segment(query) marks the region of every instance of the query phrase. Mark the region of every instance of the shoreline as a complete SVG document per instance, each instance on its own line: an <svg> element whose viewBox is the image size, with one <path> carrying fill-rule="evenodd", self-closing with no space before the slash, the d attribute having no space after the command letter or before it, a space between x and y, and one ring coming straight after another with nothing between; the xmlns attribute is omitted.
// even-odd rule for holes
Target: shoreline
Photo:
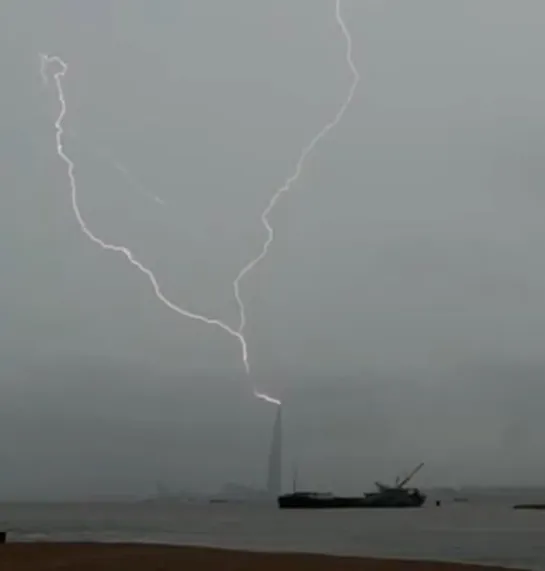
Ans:
<svg viewBox="0 0 545 571"><path fill-rule="evenodd" d="M502 571L517 569L505 566L446 561L340 556L322 554L248 551L207 547L138 543L46 542L13 542L0 545L0 568L12 571L48 571L55 569L82 571L140 571L156 569L163 571L177 571L181 569L189 571L214 571L218 569L237 571L320 571Z"/></svg>

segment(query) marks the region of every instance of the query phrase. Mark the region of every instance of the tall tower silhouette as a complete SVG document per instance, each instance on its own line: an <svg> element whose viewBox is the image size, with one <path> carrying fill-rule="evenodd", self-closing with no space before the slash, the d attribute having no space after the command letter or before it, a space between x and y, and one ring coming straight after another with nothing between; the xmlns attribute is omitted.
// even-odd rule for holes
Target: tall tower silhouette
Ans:
<svg viewBox="0 0 545 571"><path fill-rule="evenodd" d="M276 497L281 493L282 483L282 421L281 406L278 406L278 408L273 430L273 434L271 444L269 455L267 487L268 496Z"/></svg>

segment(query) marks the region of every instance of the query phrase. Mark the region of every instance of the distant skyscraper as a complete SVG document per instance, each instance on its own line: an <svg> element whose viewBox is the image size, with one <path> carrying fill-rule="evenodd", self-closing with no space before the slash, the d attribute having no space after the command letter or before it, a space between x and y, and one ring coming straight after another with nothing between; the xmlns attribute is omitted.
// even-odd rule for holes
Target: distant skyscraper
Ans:
<svg viewBox="0 0 545 571"><path fill-rule="evenodd" d="M278 406L269 455L267 488L268 494L272 497L276 497L281 493L282 483L282 423L281 406Z"/></svg>

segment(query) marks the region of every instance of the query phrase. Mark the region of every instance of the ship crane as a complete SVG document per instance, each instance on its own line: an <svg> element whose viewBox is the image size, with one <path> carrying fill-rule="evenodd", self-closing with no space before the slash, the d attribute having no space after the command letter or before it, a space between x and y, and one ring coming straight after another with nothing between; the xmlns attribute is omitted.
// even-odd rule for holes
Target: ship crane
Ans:
<svg viewBox="0 0 545 571"><path fill-rule="evenodd" d="M380 482L375 482L377 488L381 491L385 491L395 489L402 489L416 474L424 465L423 461L415 468L404 478L401 481L399 475L396 479L395 485L391 486L385 485Z"/></svg>
<svg viewBox="0 0 545 571"><path fill-rule="evenodd" d="M412 470L407 477L397 484L396 488L401 488L407 484L425 464L422 461L416 468Z"/></svg>

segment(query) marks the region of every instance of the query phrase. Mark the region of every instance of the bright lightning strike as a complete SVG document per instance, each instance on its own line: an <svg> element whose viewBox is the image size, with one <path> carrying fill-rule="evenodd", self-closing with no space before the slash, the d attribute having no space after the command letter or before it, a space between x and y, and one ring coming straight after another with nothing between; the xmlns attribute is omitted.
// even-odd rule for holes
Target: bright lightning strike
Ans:
<svg viewBox="0 0 545 571"><path fill-rule="evenodd" d="M341 0L336 0L335 14L336 20L346 40L346 59L354 78L348 93L347 97L332 120L326 124L302 151L293 174L287 179L283 186L276 191L260 217L267 232L267 238L260 254L242 269L233 283L234 292L239 309L240 321L238 330L233 329L220 320L207 317L184 309L167 299L163 294L156 278L152 272L134 257L133 253L126 247L107 243L98 238L88 227L79 209L76 182L74 172L75 165L65 153L63 143L63 121L66 114L66 103L62 84L62 80L68 70L68 66L60 57L40 54L40 72L44 86L48 86L47 66L56 63L61 69L53 74L60 111L55 123L57 155L66 164L70 187L72 208L82 232L94 243L106 251L122 254L130 264L144 274L150 282L157 298L170 309L182 316L211 325L217 326L239 341L241 347L243 363L246 373L250 374L247 345L243 332L246 322L245 308L240 295L240 280L264 259L274 238L274 232L268 218L281 195L289 191L292 185L300 177L304 163L316 146L341 120L351 102L360 79L360 76L352 58L352 40L341 13ZM254 389L254 396L267 402L280 406L281 401ZM115 165L120 172L127 174L123 166ZM157 203L162 200L156 197Z"/></svg>
<svg viewBox="0 0 545 571"><path fill-rule="evenodd" d="M246 373L250 375L250 369L248 359L247 345L244 336L230 327L220 320L211 318L186 310L175 304L165 297L153 272L136 259L131 250L123 246L106 243L95 235L88 227L79 208L76 180L74 173L75 165L64 151L63 140L64 131L62 124L67 110L62 80L68 70L68 65L58 56L41 55L42 63L40 71L47 84L46 70L48 65L55 64L61 68L53 74L53 78L60 107L60 111L54 125L56 133L56 148L59 158L66 164L70 187L72 209L82 232L95 244L104 250L123 255L132 265L147 277L157 298L170 309L182 316L211 325L217 326L238 340L241 347L243 363ZM258 398L280 405L280 401L254 390L254 395Z"/></svg>
<svg viewBox="0 0 545 571"><path fill-rule="evenodd" d="M274 239L274 231L269 221L269 217L274 207L282 195L290 190L293 184L297 181L301 174L305 161L315 148L318 143L339 123L353 99L357 87L360 80L360 75L353 61L352 54L352 39L341 13L341 0L336 0L335 13L336 20L346 41L346 50L345 55L347 63L353 76L353 80L344 103L340 107L333 119L325 125L303 149L301 153L293 174L285 181L284 185L275 192L261 215L261 221L267 232L267 238L259 255L250 261L240 272L233 283L234 293L239 309L240 321L238 332L242 334L246 324L245 307L240 294L240 281L265 258Z"/></svg>

